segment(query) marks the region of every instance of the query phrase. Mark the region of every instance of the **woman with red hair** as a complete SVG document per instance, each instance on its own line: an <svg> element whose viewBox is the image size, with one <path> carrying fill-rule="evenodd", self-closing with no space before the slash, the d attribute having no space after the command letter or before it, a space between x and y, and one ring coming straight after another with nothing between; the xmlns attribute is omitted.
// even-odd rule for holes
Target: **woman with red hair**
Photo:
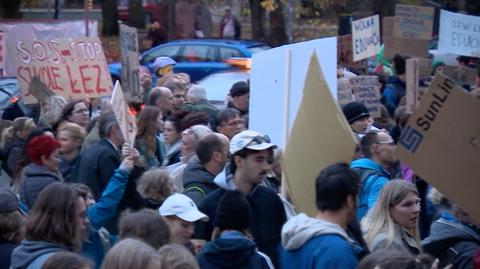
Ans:
<svg viewBox="0 0 480 269"><path fill-rule="evenodd" d="M58 162L59 164L58 152L60 144L56 139L46 135L41 135L36 137L35 137L28 142L26 150L27 155L31 162L25 169L25 175L20 192L20 197L21 201L28 209L32 208L35 201L39 193L48 185L54 182L63 181L58 171Z"/></svg>

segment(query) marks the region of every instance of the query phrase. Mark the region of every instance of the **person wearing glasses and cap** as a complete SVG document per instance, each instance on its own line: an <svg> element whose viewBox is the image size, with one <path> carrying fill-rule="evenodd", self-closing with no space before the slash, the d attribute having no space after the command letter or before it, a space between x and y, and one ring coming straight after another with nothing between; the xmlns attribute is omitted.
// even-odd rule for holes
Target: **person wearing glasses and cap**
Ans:
<svg viewBox="0 0 480 269"><path fill-rule="evenodd" d="M364 135L360 142L360 146L363 157L353 161L351 164L351 168L358 174L361 180L361 190L359 193L359 201L356 214L359 221L363 218L370 209L373 208L383 186L388 183L391 175L388 171L388 169L394 166L397 161L395 154L396 147L393 139L387 132L381 131L370 131Z"/></svg>
<svg viewBox="0 0 480 269"><path fill-rule="evenodd" d="M157 57L153 63L153 70L155 75L152 78L152 88L157 86L156 84L158 79L168 74L172 74L173 72L173 67L176 63L176 61L169 57L163 56L159 57Z"/></svg>
<svg viewBox="0 0 480 269"><path fill-rule="evenodd" d="M281 240L281 229L286 220L286 217L282 201L275 192L260 184L270 169L272 159L273 151L277 146L271 143L269 138L255 131L250 130L246 130L234 135L229 144L230 162L221 173L217 175L214 181L220 188L208 194L200 204L199 209L210 217L210 222L197 224L197 229L194 238L199 239L210 240L214 225L213 220L215 220L217 212L217 207L222 196L228 190L238 190L246 195L251 208L251 232L259 250L263 252L269 256L276 267L278 266L278 258L277 249Z"/></svg>

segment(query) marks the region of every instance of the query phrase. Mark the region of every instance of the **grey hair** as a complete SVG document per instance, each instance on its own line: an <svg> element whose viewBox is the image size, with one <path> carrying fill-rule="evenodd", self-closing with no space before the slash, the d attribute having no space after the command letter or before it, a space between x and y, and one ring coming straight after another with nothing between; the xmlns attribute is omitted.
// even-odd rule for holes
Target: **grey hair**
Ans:
<svg viewBox="0 0 480 269"><path fill-rule="evenodd" d="M109 111L109 112L102 114L99 118L98 123L98 127L99 137L101 138L105 138L109 133L113 127L117 125L118 126L117 120L113 111Z"/></svg>
<svg viewBox="0 0 480 269"><path fill-rule="evenodd" d="M201 100L207 99L206 89L199 85L193 85L188 91L187 96L191 97L194 103L196 103Z"/></svg>
<svg viewBox="0 0 480 269"><path fill-rule="evenodd" d="M157 87L152 88L149 94L148 93L147 104L151 106L155 106L158 100L161 99L163 91L166 90L170 91L170 89L161 86L157 86Z"/></svg>

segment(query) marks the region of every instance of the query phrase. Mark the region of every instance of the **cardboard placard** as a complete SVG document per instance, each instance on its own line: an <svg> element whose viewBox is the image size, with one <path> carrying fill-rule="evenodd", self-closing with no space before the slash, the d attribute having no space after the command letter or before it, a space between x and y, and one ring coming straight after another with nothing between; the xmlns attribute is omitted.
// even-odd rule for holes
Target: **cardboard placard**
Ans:
<svg viewBox="0 0 480 269"><path fill-rule="evenodd" d="M353 101L355 101L355 97L352 91L352 86L350 83L350 79L348 78L341 78L337 80L337 101L340 106L342 106Z"/></svg>
<svg viewBox="0 0 480 269"><path fill-rule="evenodd" d="M313 54L310 60L304 86L303 97L291 131L291 135L284 154L284 170L287 182L294 205L298 211L306 213L313 217L316 211L315 200L315 179L321 170L329 165L339 162L349 162L354 155L356 140L342 112L339 108L329 90L316 54ZM301 161L307 158L309 161Z"/></svg>
<svg viewBox="0 0 480 269"><path fill-rule="evenodd" d="M458 66L453 66L447 65L443 67L443 73L450 78L460 85L475 85L477 72L475 68L464 67Z"/></svg>
<svg viewBox="0 0 480 269"><path fill-rule="evenodd" d="M439 40L438 45L438 49L440 52L451 53L474 57L480 57L480 17L478 16L465 15L457 13L441 10L440 17Z"/></svg>
<svg viewBox="0 0 480 269"><path fill-rule="evenodd" d="M342 67L361 68L363 67L361 62L354 62L353 60L352 45L352 35L346 35L342 36L338 36L337 39L337 65Z"/></svg>
<svg viewBox="0 0 480 269"><path fill-rule="evenodd" d="M3 76L5 67L5 58L6 54L5 39L5 33L1 31L0 32L0 77Z"/></svg>
<svg viewBox="0 0 480 269"><path fill-rule="evenodd" d="M412 113L416 109L418 105L419 85L419 59L407 59L406 64L406 104L407 112Z"/></svg>
<svg viewBox="0 0 480 269"><path fill-rule="evenodd" d="M132 146L134 145L135 139L137 132L137 128L135 118L129 114L128 105L125 98L122 88L119 81L116 81L114 89L111 98L110 103L112 107L113 112L114 112L121 130L121 131L126 143L128 143Z"/></svg>
<svg viewBox="0 0 480 269"><path fill-rule="evenodd" d="M432 59L420 58L418 58L418 63L419 77L420 79L429 78L432 74Z"/></svg>
<svg viewBox="0 0 480 269"><path fill-rule="evenodd" d="M46 100L51 96L55 95L39 78L38 76L34 76L31 81L28 90L40 103L45 101Z"/></svg>
<svg viewBox="0 0 480 269"><path fill-rule="evenodd" d="M143 92L140 88L139 75L139 64L138 41L138 34L136 28L127 26L121 23L120 28L120 44L122 59L121 79L123 86L125 96L129 102L141 102L143 99Z"/></svg>
<svg viewBox="0 0 480 269"><path fill-rule="evenodd" d="M393 30L395 18L393 17L384 17L382 21L382 25L383 33L382 39L384 44L384 58L388 59L392 58L396 53L400 54L413 56L423 58L428 58L428 40L414 39L402 38L393 36Z"/></svg>
<svg viewBox="0 0 480 269"><path fill-rule="evenodd" d="M419 176L428 182L451 200L457 203L478 222L480 222L480 210L478 206L480 199L478 192L480 188L480 168L479 164L480 156L480 121L472 115L480 115L480 102L462 89L450 79L441 74L436 74L434 79L416 111L411 115L397 146L397 154L400 160L411 168Z"/></svg>
<svg viewBox="0 0 480 269"><path fill-rule="evenodd" d="M377 89L378 83L378 78L375 76L358 76L350 79L355 97L357 101L365 105L369 111L370 115L374 118L381 117L381 108L380 94Z"/></svg>
<svg viewBox="0 0 480 269"><path fill-rule="evenodd" d="M37 101L28 91L30 83L34 76L38 76L45 85L57 95L61 96L68 100L71 99L81 99L87 97L109 96L112 91L112 83L110 75L107 68L107 64L101 43L98 37L84 37L73 39L60 39L56 38L45 40L33 40L19 41L13 46L9 46L9 52L16 64L16 73L23 99L26 104L36 103Z"/></svg>
<svg viewBox="0 0 480 269"><path fill-rule="evenodd" d="M376 55L379 50L381 45L380 34L379 15L375 15L370 17L369 17L358 20L352 22L352 44L353 60L357 61L371 57Z"/></svg>
<svg viewBox="0 0 480 269"><path fill-rule="evenodd" d="M430 40L432 36L433 27L434 11L434 7L428 7L409 5L396 4L395 11L395 19L393 32L393 36L396 37L411 39L417 39Z"/></svg>

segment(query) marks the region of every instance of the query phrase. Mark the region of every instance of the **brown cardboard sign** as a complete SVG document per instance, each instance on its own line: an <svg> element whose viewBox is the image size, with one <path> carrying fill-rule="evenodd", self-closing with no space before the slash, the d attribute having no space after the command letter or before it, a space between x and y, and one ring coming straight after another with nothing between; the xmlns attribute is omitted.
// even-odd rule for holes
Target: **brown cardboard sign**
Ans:
<svg viewBox="0 0 480 269"><path fill-rule="evenodd" d="M384 44L384 58L388 59L392 58L396 54L400 54L407 55L424 58L428 58L428 40L394 37L393 34L393 30L395 18L393 17L384 17L382 22L382 26L383 32L382 40Z"/></svg>
<svg viewBox="0 0 480 269"><path fill-rule="evenodd" d="M344 105L353 101L355 101L355 97L353 94L352 90L352 86L350 83L350 79L348 78L341 78L337 80L337 101L340 106Z"/></svg>
<svg viewBox="0 0 480 269"><path fill-rule="evenodd" d="M374 118L381 117L381 108L380 94L377 88L378 84L378 78L375 76L358 76L350 79L355 97L357 101L365 105L369 111L370 115Z"/></svg>
<svg viewBox="0 0 480 269"><path fill-rule="evenodd" d="M480 115L480 102L466 92L452 80L441 74L437 73L428 90L425 94L419 106L411 116L399 140L397 147L397 153L400 160L416 172L415 173L435 187L453 201L456 202L478 222L480 222L480 210L478 206L480 199L478 192L480 188L480 122L474 115Z"/></svg>
<svg viewBox="0 0 480 269"><path fill-rule="evenodd" d="M443 73L447 76L452 79L456 82L461 85L475 85L476 77L476 69L474 68L455 66L450 66L448 65L443 67Z"/></svg>
<svg viewBox="0 0 480 269"><path fill-rule="evenodd" d="M13 56L16 66L16 74L24 102L29 104L38 102L28 91L30 83L34 76L38 76L43 83L54 93L68 99L81 99L87 97L109 96L112 91L112 84L111 77L108 71L106 60L100 40L96 37L83 37L72 39L62 39L54 38L46 40L30 40L20 41L13 46L9 46L9 54Z"/></svg>
<svg viewBox="0 0 480 269"><path fill-rule="evenodd" d="M140 90L139 73L139 64L138 41L138 36L136 28L127 26L121 23L120 28L120 47L122 55L122 64L121 77L124 91L127 101L134 102L141 102L143 99L143 91Z"/></svg>
<svg viewBox="0 0 480 269"><path fill-rule="evenodd" d="M395 19L393 31L393 36L396 37L411 39L415 39L430 40L432 36L433 27L434 11L434 7L425 7L421 6L409 5L396 4L395 13Z"/></svg>
<svg viewBox="0 0 480 269"><path fill-rule="evenodd" d="M312 216L316 213L315 200L315 179L320 171L327 166L339 162L349 162L354 154L356 141L342 112L339 108L329 90L315 52L311 58L305 81L302 100L295 119L284 155L284 162L283 166L291 196L295 206L298 210Z"/></svg>
<svg viewBox="0 0 480 269"><path fill-rule="evenodd" d="M352 44L352 35L346 35L342 36L338 36L337 41L337 65L342 67L361 68L363 67L361 61L355 62L353 61Z"/></svg>
<svg viewBox="0 0 480 269"><path fill-rule="evenodd" d="M112 107L113 112L114 112L124 138L126 143L129 143L130 145L134 145L135 140L137 132L137 128L135 118L129 114L128 105L126 99L119 81L116 81L115 87L111 97L110 103Z"/></svg>
<svg viewBox="0 0 480 269"><path fill-rule="evenodd" d="M406 64L406 104L407 112L411 113L415 110L418 105L419 83L419 59L407 59Z"/></svg>

